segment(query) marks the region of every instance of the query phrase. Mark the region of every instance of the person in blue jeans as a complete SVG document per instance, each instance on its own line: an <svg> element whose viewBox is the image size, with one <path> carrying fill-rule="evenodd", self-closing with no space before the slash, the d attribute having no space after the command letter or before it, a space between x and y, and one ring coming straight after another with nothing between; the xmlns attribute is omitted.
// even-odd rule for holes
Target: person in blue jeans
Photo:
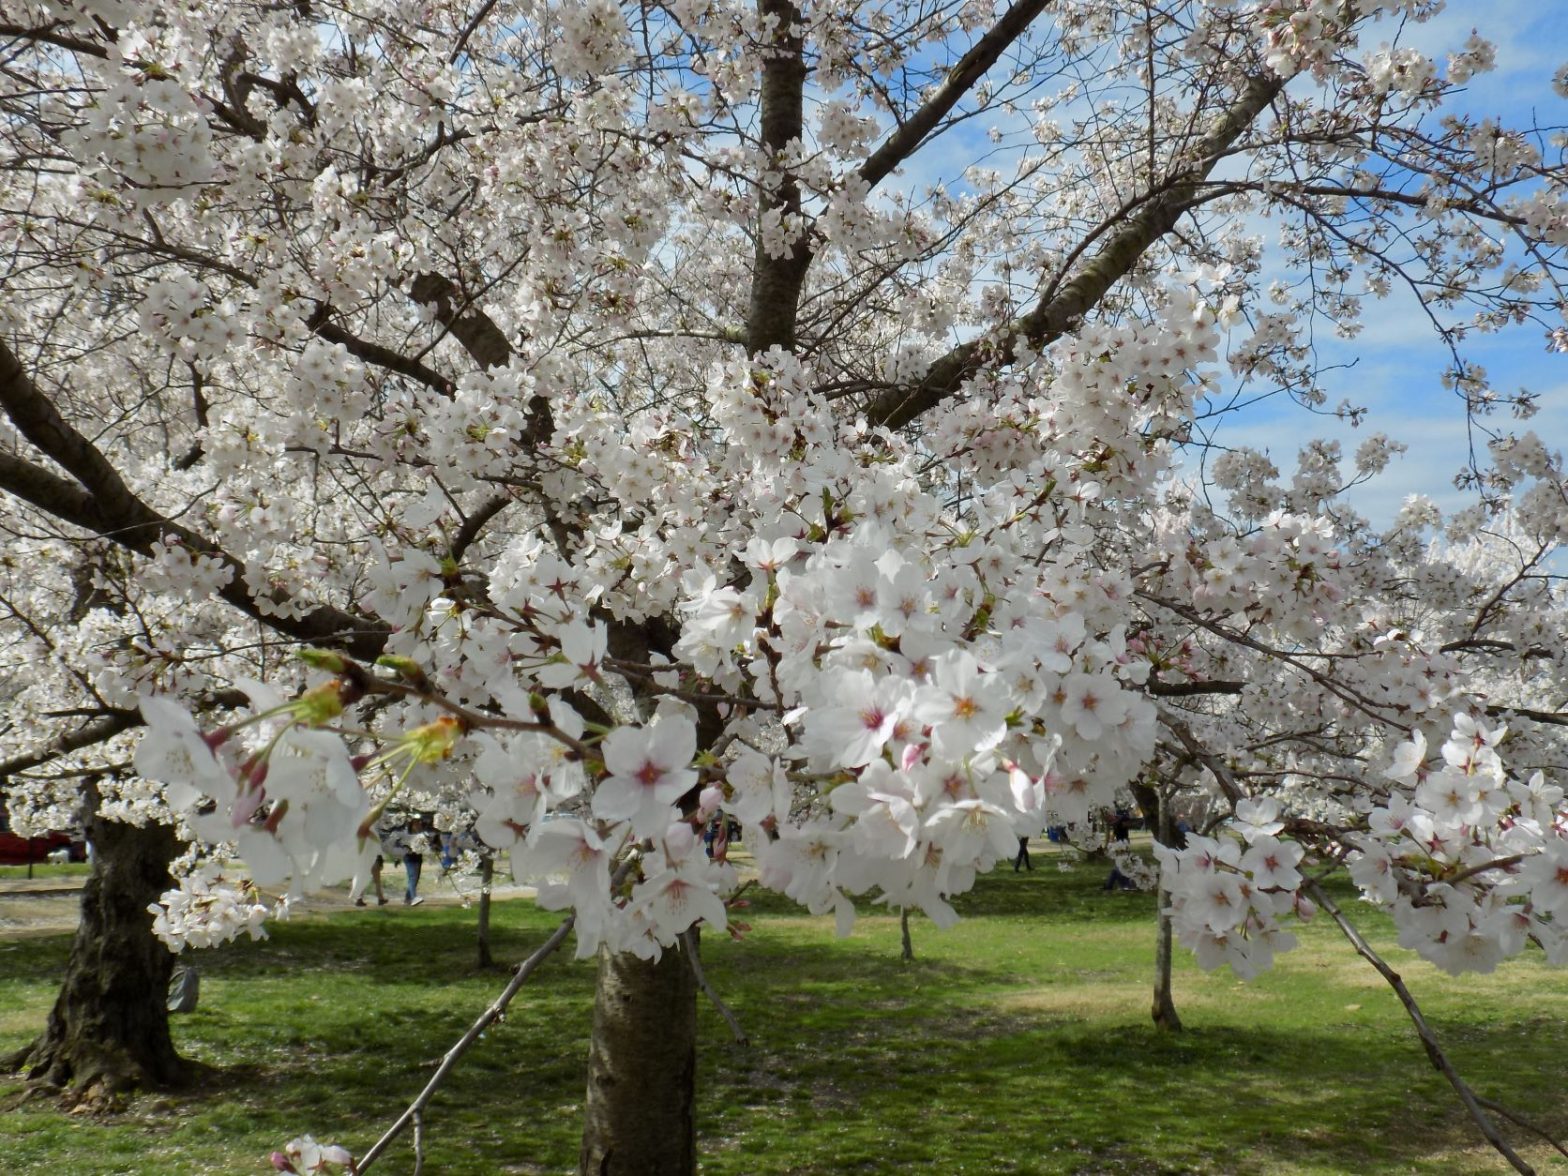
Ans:
<svg viewBox="0 0 1568 1176"><path fill-rule="evenodd" d="M417 892L422 869L422 850L427 831L423 820L416 817L409 825L403 844L403 862L406 878L405 905L416 906L424 902Z"/></svg>

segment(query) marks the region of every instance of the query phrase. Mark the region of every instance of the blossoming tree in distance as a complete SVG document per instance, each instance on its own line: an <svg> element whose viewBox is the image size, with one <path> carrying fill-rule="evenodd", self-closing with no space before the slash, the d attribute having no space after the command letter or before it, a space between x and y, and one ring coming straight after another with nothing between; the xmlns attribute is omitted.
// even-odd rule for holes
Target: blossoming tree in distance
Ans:
<svg viewBox="0 0 1568 1176"><path fill-rule="evenodd" d="M1429 56L1413 47L1436 4L1397 0L790 3L437 0L420 6L17 0L0 21L0 234L4 630L13 646L5 788L19 826L67 823L84 796L100 860L67 982L47 1032L17 1061L42 1078L104 1086L175 1077L179 1062L149 1001L168 953L127 955L124 978L99 974L104 936L150 937L135 915L161 892L156 933L176 949L256 932L270 902L369 873L375 819L393 802L467 815L600 963L583 1171L689 1173L698 929L724 930L735 873L701 853L697 831L718 812L741 822L763 883L849 927L858 899L952 921L950 901L1028 834L1099 811L1123 789L1211 788L1234 820L1163 854L1173 932L1205 962L1253 974L1289 941L1281 920L1327 903L1317 882L1342 864L1418 950L1446 969L1485 968L1526 949L1564 957L1568 850L1557 736L1567 667L1555 549L1568 526L1561 456L1493 412L1534 410L1464 357L1471 336L1526 323L1561 350L1568 204L1560 138L1468 114L1456 95L1495 55L1481 34ZM1314 323L1354 335L1364 303L1398 293L1430 315L1456 413L1493 442L1471 464L1478 505L1446 522L1423 500L1379 532L1344 499L1399 448L1374 435L1344 472L1337 444L1309 443L1288 484L1260 452L1205 453L1193 439L1245 389L1322 406ZM283 1168L342 1165L348 1152L303 1138L274 1159ZM1449 1071L1483 1131L1521 1165L1468 1088ZM684 1080L615 1083L634 1069Z"/></svg>

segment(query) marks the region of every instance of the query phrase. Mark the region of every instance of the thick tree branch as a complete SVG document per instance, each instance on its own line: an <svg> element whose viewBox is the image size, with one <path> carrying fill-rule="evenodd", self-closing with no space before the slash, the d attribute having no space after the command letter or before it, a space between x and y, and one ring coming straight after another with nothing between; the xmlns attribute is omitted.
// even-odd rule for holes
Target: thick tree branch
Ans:
<svg viewBox="0 0 1568 1176"><path fill-rule="evenodd" d="M455 389L452 381L419 361L388 347L368 341L331 322L322 314L312 318L307 324L314 334L328 341L343 346L349 353L362 361L411 378L449 398L454 395Z"/></svg>
<svg viewBox="0 0 1568 1176"><path fill-rule="evenodd" d="M954 64L943 81L912 116L901 124L863 163L858 174L869 186L874 187L915 152L960 99L974 87L1002 54L1022 36L1032 22L1051 5L1052 0L1024 0L1013 6Z"/></svg>
<svg viewBox="0 0 1568 1176"><path fill-rule="evenodd" d="M140 725L142 720L138 712L126 710L115 710L71 733L61 736L44 748L0 761L0 784L11 775L38 767L60 757L107 741L122 732Z"/></svg>
<svg viewBox="0 0 1568 1176"><path fill-rule="evenodd" d="M754 354L775 346L791 351L796 346L801 295L815 251L807 229L801 218L802 194L797 178L785 170L772 170L793 143L801 142L804 132L803 97L808 72L804 41L792 31L801 25L801 15L793 0L758 0L759 14L773 26L773 40L764 57L759 101L761 144L769 170L761 181L753 277L747 319L746 344ZM1009 9L953 66L944 80L909 119L900 124L857 170L857 176L871 189L919 149L931 133L1052 0L1025 0ZM769 226L775 217L782 218L785 231L799 235L780 256L768 249Z"/></svg>
<svg viewBox="0 0 1568 1176"><path fill-rule="evenodd" d="M285 603L285 594L261 595L246 587L243 563L208 539L163 517L138 497L92 443L69 423L24 370L18 357L4 341L0 341L0 406L25 438L74 477L80 486L13 455L0 453L0 489L24 500L53 518L95 533L141 555L149 555L167 535L194 552L216 560L228 569L231 577L218 595L243 613L288 637L313 643L343 646L362 658L377 657L388 633L385 626L324 604L299 617L278 615L276 606Z"/></svg>
<svg viewBox="0 0 1568 1176"><path fill-rule="evenodd" d="M1166 683L1151 675L1146 687L1149 694L1158 697L1187 697L1223 694L1228 695L1241 694L1246 684L1240 681L1228 680L1192 681L1180 683Z"/></svg>
<svg viewBox="0 0 1568 1176"><path fill-rule="evenodd" d="M1201 184L1222 157L1282 91L1286 78L1253 76L1235 102L1187 155L1186 163L1115 230L1100 251L1072 279L1049 293L1029 312L987 336L961 344L933 363L917 385L887 390L867 404L866 417L870 423L896 428L907 424L957 393L964 382L987 365L1011 363L1020 341L1035 351L1060 337L1101 300L1114 283L1131 272L1148 250L1175 225L1181 216L1202 199Z"/></svg>
<svg viewBox="0 0 1568 1176"><path fill-rule="evenodd" d="M410 286L410 293L416 301L433 309L436 318L460 344L473 360L487 369L505 366L511 359L512 349L504 333L482 310L468 303L455 283L436 273L425 273L418 276Z"/></svg>
<svg viewBox="0 0 1568 1176"><path fill-rule="evenodd" d="M62 27L66 27L66 22L58 21L46 25L31 27L10 22L0 22L0 38L26 40L53 46L100 59L107 58L109 50L103 44L59 31Z"/></svg>
<svg viewBox="0 0 1568 1176"><path fill-rule="evenodd" d="M39 767L61 757L106 742L123 732L142 725L143 719L139 711L114 708L103 712L98 718L75 731L60 736L44 747L0 762L0 789L10 776ZM194 702L198 709L240 707L248 704L248 696L238 689L229 689L202 696Z"/></svg>
<svg viewBox="0 0 1568 1176"><path fill-rule="evenodd" d="M441 275L429 272L419 275L410 286L410 296L433 310L437 319L475 362L488 369L506 366L512 361L513 350L505 334L485 312L465 299L456 284ZM528 423L527 438L534 446L549 443L554 431L553 418L548 399L540 394L530 398L526 411Z"/></svg>
<svg viewBox="0 0 1568 1176"><path fill-rule="evenodd" d="M753 276L747 318L747 346L754 354L775 346L791 351L795 344L801 289L812 257L806 228L801 218L801 190L797 178L780 164L791 144L803 140L803 100L807 71L801 27L802 15L792 0L757 0L765 34L772 42L764 46L759 100L761 141L765 169L760 179ZM784 234L797 236L779 255L768 242L781 230L771 228L774 219L781 219Z"/></svg>

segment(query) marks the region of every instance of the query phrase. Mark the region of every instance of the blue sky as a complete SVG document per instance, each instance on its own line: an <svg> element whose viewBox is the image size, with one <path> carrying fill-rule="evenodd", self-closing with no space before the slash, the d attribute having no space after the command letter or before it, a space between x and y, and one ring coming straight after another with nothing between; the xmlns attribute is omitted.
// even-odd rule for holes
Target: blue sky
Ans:
<svg viewBox="0 0 1568 1176"><path fill-rule="evenodd" d="M1485 435L1472 432L1460 399L1440 383L1451 362L1422 309L1407 292L1397 291L1384 302L1367 301L1362 334L1351 342L1337 339L1326 321L1316 330L1321 360L1343 368L1326 373L1322 382L1330 409L1344 399L1369 410L1359 429L1330 416L1314 416L1282 397L1272 398L1229 417L1214 435L1217 442L1266 449L1287 478L1294 467L1296 451L1307 438L1328 437L1341 441L1347 461L1363 438L1379 431L1410 446L1384 473L1352 491L1352 502L1376 524L1388 524L1408 494L1431 496L1447 512L1470 503L1472 495L1455 489L1452 478L1467 464L1472 437L1484 448ZM1552 93L1551 75L1568 60L1568 0L1457 0L1427 24L1372 25L1362 47L1370 53L1385 39L1417 48L1443 63L1448 52L1459 49L1475 27L1497 46L1497 69L1474 77L1446 109L1495 119L1504 126L1568 125L1568 103ZM1547 353L1542 328L1531 324L1467 340L1461 354L1486 368L1494 387L1507 392L1525 388L1539 395L1540 412L1522 426L1504 412L1484 423L1499 429L1533 428L1552 449L1568 446L1568 356ZM1022 111L1015 121L999 114L977 119L947 133L940 148L915 156L892 184L909 193L944 180L952 191L963 190L962 167L994 150L986 135L992 125L1027 134ZM1279 224L1257 220L1241 229L1274 238ZM1015 156L1003 147L993 165L1007 169Z"/></svg>
<svg viewBox="0 0 1568 1176"><path fill-rule="evenodd" d="M1323 382L1330 407L1345 398L1370 410L1359 431L1329 417L1303 421L1301 409L1280 401L1260 404L1226 424L1216 435L1222 443L1266 449L1287 474L1302 437L1325 436L1340 439L1348 456L1364 436L1381 431L1411 447L1384 472L1354 492L1354 503L1376 523L1387 524L1407 495L1421 492L1449 511L1472 500L1454 487L1452 478L1467 462L1471 432L1459 398L1440 384L1449 357L1413 297L1398 292L1382 303L1368 303L1362 336L1348 342L1320 330L1321 354L1329 363L1354 365L1327 374ZM1568 124L1568 103L1552 93L1551 76L1568 58L1568 5L1552 0L1462 0L1425 26L1407 25L1399 41L1439 57L1462 44L1474 26L1497 45L1497 70L1473 78L1452 106L1477 117L1493 117L1504 126ZM1568 356L1547 353L1541 327L1529 324L1488 336L1472 336L1461 349L1466 358L1485 367L1495 388L1506 392L1525 387L1539 396L1539 413L1523 425L1503 413L1485 423L1501 429L1532 429L1554 450L1568 444ZM1365 47L1377 48L1376 28Z"/></svg>

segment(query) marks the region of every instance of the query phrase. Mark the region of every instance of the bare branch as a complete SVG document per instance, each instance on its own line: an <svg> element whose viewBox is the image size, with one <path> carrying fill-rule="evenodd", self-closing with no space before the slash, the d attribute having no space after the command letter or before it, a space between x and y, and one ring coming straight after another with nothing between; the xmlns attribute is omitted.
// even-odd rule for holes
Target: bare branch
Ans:
<svg viewBox="0 0 1568 1176"><path fill-rule="evenodd" d="M678 936L685 955L698 985L730 1028L736 1044L743 1047L749 1046L749 1040L736 1016L721 998L709 982L700 961L698 939L689 928Z"/></svg>
<svg viewBox="0 0 1568 1176"><path fill-rule="evenodd" d="M1491 1145L1522 1175L1534 1176L1534 1169L1513 1151L1482 1108L1478 1099L1454 1068L1402 979L1365 940L1320 885L1314 881L1306 887L1320 907L1327 912L1358 953L1374 967L1398 996L1413 1024L1432 1064L1452 1085L1473 1120Z"/></svg>
<svg viewBox="0 0 1568 1176"><path fill-rule="evenodd" d="M1051 0L1025 0L1010 8L959 60L916 112L899 126L863 163L858 174L869 186L874 187L917 150L931 132L965 94L969 92L1006 50L1020 38L1034 20L1050 6Z"/></svg>
<svg viewBox="0 0 1568 1176"><path fill-rule="evenodd" d="M566 917L547 940L525 961L521 964L500 994L456 1043L447 1051L429 1082L405 1111L357 1163L356 1171L361 1174L368 1171L391 1143L409 1126L421 1122L424 1109L461 1059L476 1042L487 1028L502 1016L517 993L543 961L563 944L575 923L575 915Z"/></svg>
<svg viewBox="0 0 1568 1176"><path fill-rule="evenodd" d="M887 390L866 406L866 417L871 423L897 428L910 422L957 393L962 384L988 364L1011 363L1020 340L1036 350L1060 337L1104 296L1185 213L1203 199L1200 186L1210 171L1283 89L1286 78L1253 76L1232 105L1188 154L1185 165L1169 178L1167 185L1148 194L1141 207L1122 222L1096 256L1069 281L1048 293L1033 310L984 337L961 344L933 363L918 384Z"/></svg>

